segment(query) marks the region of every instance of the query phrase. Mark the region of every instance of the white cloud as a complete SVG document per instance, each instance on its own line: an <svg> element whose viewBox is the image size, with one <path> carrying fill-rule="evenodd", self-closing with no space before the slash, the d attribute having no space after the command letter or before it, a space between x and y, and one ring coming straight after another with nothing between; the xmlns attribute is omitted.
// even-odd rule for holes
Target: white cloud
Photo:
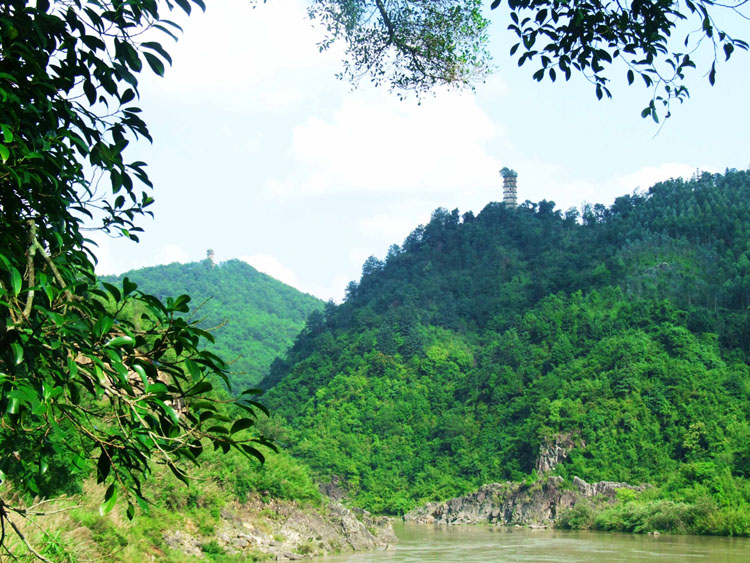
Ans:
<svg viewBox="0 0 750 563"><path fill-rule="evenodd" d="M295 193L296 182L291 178L287 178L283 180L275 178L267 178L262 189L262 193L259 195L261 199L269 200L280 203L289 201Z"/></svg>
<svg viewBox="0 0 750 563"><path fill-rule="evenodd" d="M555 201L558 208L565 210L570 207L579 207L583 202L611 205L617 197L639 191L646 190L658 182L680 177L689 178L695 173L696 167L687 164L670 162L640 168L636 170L599 179L580 175L586 173L586 169L574 171L560 165L552 165L536 160L519 161L518 193L520 202L528 199L535 202L545 199ZM701 168L701 170L716 171L708 168Z"/></svg>
<svg viewBox="0 0 750 563"><path fill-rule="evenodd" d="M359 221L359 228L362 233L376 239L384 239L390 241L401 241L417 226L414 213L395 213L383 213L366 217Z"/></svg>
<svg viewBox="0 0 750 563"><path fill-rule="evenodd" d="M249 135L240 142L233 144L232 149L236 152L251 154L257 153L261 150L263 138L261 131L257 131Z"/></svg>
<svg viewBox="0 0 750 563"><path fill-rule="evenodd" d="M280 281L301 291L315 296L323 300L333 299L339 302L343 299L345 288L351 278L345 274L339 273L328 277L329 282L325 284L313 283L308 280L300 281L296 273L290 268L281 263L278 259L271 255L259 253L254 255L244 256L240 258L258 270Z"/></svg>
<svg viewBox="0 0 750 563"><path fill-rule="evenodd" d="M284 265L273 256L266 254L256 254L248 256L244 256L240 258L258 270L286 284L299 289L300 285L299 279L293 270Z"/></svg>
<svg viewBox="0 0 750 563"><path fill-rule="evenodd" d="M176 45L164 45L173 57L173 66L167 69L166 80L146 78L145 82L154 90L170 96L177 95L185 97L194 103L206 103L252 112L280 111L292 107L315 91L316 81L310 81L310 88L299 88L299 82L308 76L333 75L338 67L340 57L334 52L320 53L317 45L322 38L320 30L313 27L306 14L304 3L297 0L286 0L282 2L255 3L245 0L222 0L221 6L208 5L205 14L195 13L189 18L177 18L184 29Z"/></svg>
<svg viewBox="0 0 750 563"><path fill-rule="evenodd" d="M400 102L383 90L370 89L355 92L343 100L339 108L328 118L311 117L294 129L291 154L298 172L295 176L267 183L267 187L278 188L281 184L296 192L317 195L358 192L373 193L444 193L459 190L471 190L496 184L498 161L487 153L484 144L500 134L496 125L477 105L474 96L457 93L442 93L439 97L425 99L420 106L412 100Z"/></svg>
<svg viewBox="0 0 750 563"><path fill-rule="evenodd" d="M95 269L97 275L116 275L123 271L120 265L116 259L112 247L112 241L109 237L98 231L88 234L89 238L95 242L97 246L93 247L92 249L97 259L97 263Z"/></svg>
<svg viewBox="0 0 750 563"><path fill-rule="evenodd" d="M174 243L170 243L160 247L156 252L153 258L153 264L168 264L176 262L183 263L189 262L190 258L187 252L180 246Z"/></svg>
<svg viewBox="0 0 750 563"><path fill-rule="evenodd" d="M664 163L657 166L648 166L626 175L614 178L609 182L614 190L620 191L615 197L638 190L646 190L655 184L659 182L674 178L683 178L688 179L695 173L696 168L687 164L677 163Z"/></svg>

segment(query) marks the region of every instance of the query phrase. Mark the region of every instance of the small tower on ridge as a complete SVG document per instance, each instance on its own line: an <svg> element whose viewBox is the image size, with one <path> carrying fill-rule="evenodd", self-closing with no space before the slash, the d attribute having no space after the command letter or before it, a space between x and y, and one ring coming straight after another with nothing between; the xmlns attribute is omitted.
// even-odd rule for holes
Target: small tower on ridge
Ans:
<svg viewBox="0 0 750 563"><path fill-rule="evenodd" d="M512 207L516 207L517 203L517 171L504 167L499 171L503 178L503 203L507 206Z"/></svg>
<svg viewBox="0 0 750 563"><path fill-rule="evenodd" d="M207 260L208 260L211 267L215 267L214 250L212 249L208 249L207 252Z"/></svg>

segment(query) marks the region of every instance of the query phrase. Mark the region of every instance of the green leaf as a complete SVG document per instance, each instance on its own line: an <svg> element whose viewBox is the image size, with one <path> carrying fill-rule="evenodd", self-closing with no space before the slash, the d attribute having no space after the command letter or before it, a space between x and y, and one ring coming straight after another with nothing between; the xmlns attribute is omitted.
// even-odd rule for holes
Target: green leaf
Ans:
<svg viewBox="0 0 750 563"><path fill-rule="evenodd" d="M173 464L172 463L168 463L169 468L176 477L186 485L190 485L186 474Z"/></svg>
<svg viewBox="0 0 750 563"><path fill-rule="evenodd" d="M124 296L126 296L130 294L137 289L137 284L133 282L127 277L126 276L123 280L123 292Z"/></svg>
<svg viewBox="0 0 750 563"><path fill-rule="evenodd" d="M167 385L161 382L158 382L153 384L147 385L145 388L145 393L152 394L166 394L168 391Z"/></svg>
<svg viewBox="0 0 750 563"><path fill-rule="evenodd" d="M83 83L83 89L87 99L90 105L93 105L96 101L97 95L97 91L95 87L90 80L85 80Z"/></svg>
<svg viewBox="0 0 750 563"><path fill-rule="evenodd" d="M208 392L212 390L213 386L210 382L206 381L202 381L190 389L186 394L188 396L193 396L203 394Z"/></svg>
<svg viewBox="0 0 750 563"><path fill-rule="evenodd" d="M133 337L126 335L121 335L123 336L118 336L111 339L104 345L105 348L112 347L125 347L132 348L135 344L135 340Z"/></svg>
<svg viewBox="0 0 750 563"><path fill-rule="evenodd" d="M116 502L117 496L117 489L115 484L111 484L108 488L105 494L105 501L99 508L99 512L101 516L103 516L110 512L114 506Z"/></svg>
<svg viewBox="0 0 750 563"><path fill-rule="evenodd" d="M242 451L249 457L251 456L256 458L261 464L265 464L265 457L260 451L253 447L246 444L241 444L240 446Z"/></svg>
<svg viewBox="0 0 750 563"><path fill-rule="evenodd" d="M216 412L217 408L215 404L209 401L203 400L191 400L190 405L192 410L209 411Z"/></svg>
<svg viewBox="0 0 750 563"><path fill-rule="evenodd" d="M121 293L117 287L112 284L105 282L101 283L107 290L113 296L115 300L119 302L122 298Z"/></svg>
<svg viewBox="0 0 750 563"><path fill-rule="evenodd" d="M148 385L148 378L142 365L136 363L132 365L132 368L139 376L144 385L144 387Z"/></svg>
<svg viewBox="0 0 750 563"><path fill-rule="evenodd" d="M4 145L0 143L0 159L1 157L3 163L6 163L10 156L10 152L8 148Z"/></svg>
<svg viewBox="0 0 750 563"><path fill-rule="evenodd" d="M190 4L188 0L174 0L185 12L188 16L191 12L191 8Z"/></svg>
<svg viewBox="0 0 750 563"><path fill-rule="evenodd" d="M168 416L172 422L175 426L179 425L179 419L174 409L170 406L165 404L162 400L158 399L151 399L157 403Z"/></svg>
<svg viewBox="0 0 750 563"><path fill-rule="evenodd" d="M2 132L4 143L9 143L13 142L14 137L13 132L9 125L2 124L4 125L0 125L0 129L2 129ZM726 45L725 48L726 51Z"/></svg>
<svg viewBox="0 0 750 563"><path fill-rule="evenodd" d="M192 360L188 358L185 360L184 364L191 376L193 381L197 381L201 379L203 375L198 365Z"/></svg>
<svg viewBox="0 0 750 563"><path fill-rule="evenodd" d="M734 46L730 43L724 43L724 56L727 57L723 60L728 61L729 57L731 57L734 50Z"/></svg>
<svg viewBox="0 0 750 563"><path fill-rule="evenodd" d="M254 425L254 420L247 418L243 418L237 420L232 426L230 432L232 435L238 432L248 428Z"/></svg>
<svg viewBox="0 0 750 563"><path fill-rule="evenodd" d="M18 366L22 363L24 355L24 349L18 342L14 342L10 344L13 353L14 361L14 365Z"/></svg>
<svg viewBox="0 0 750 563"><path fill-rule="evenodd" d="M114 323L114 319L108 315L106 315L99 318L95 324L93 328L94 333L97 338L100 338L109 332L112 327ZM110 344L104 345L106 346Z"/></svg>
<svg viewBox="0 0 750 563"><path fill-rule="evenodd" d="M172 64L172 60L169 54L163 48L160 43L148 41L142 43L141 46L155 51L171 65Z"/></svg>
<svg viewBox="0 0 750 563"><path fill-rule="evenodd" d="M177 311L186 313L190 311L188 305L191 299L189 295L184 294L177 297L174 301L172 308Z"/></svg>
<svg viewBox="0 0 750 563"><path fill-rule="evenodd" d="M135 515L135 507L132 503L128 502L128 507L126 513L128 520L133 520Z"/></svg>
<svg viewBox="0 0 750 563"><path fill-rule="evenodd" d="M80 402L80 392L78 386L71 382L68 382L67 386L70 394L71 402L74 405L78 405Z"/></svg>
<svg viewBox="0 0 750 563"><path fill-rule="evenodd" d="M18 270L12 266L10 268L11 284L12 292L15 297L19 296L22 286L22 277Z"/></svg>
<svg viewBox="0 0 750 563"><path fill-rule="evenodd" d="M149 510L148 502L141 496L140 495L136 495L136 502L141 509L144 514L148 514Z"/></svg>
<svg viewBox="0 0 750 563"><path fill-rule="evenodd" d="M6 410L7 413L13 415L17 414L19 409L19 401L17 397L12 397L8 399Z"/></svg>
<svg viewBox="0 0 750 563"><path fill-rule="evenodd" d="M103 448L97 463L97 483L101 483L105 481L111 469L111 461L107 453Z"/></svg>
<svg viewBox="0 0 750 563"><path fill-rule="evenodd" d="M270 413L268 409L262 404L256 401L249 400L245 399L245 403L251 405L259 410L265 414L266 416L270 416Z"/></svg>
<svg viewBox="0 0 750 563"><path fill-rule="evenodd" d="M71 377L71 378L75 378L78 374L78 366L72 357L68 357L67 360L68 370Z"/></svg>
<svg viewBox="0 0 750 563"><path fill-rule="evenodd" d="M152 54L145 51L143 54L147 62L151 68L156 74L160 76L164 76L165 68L163 62L159 58Z"/></svg>

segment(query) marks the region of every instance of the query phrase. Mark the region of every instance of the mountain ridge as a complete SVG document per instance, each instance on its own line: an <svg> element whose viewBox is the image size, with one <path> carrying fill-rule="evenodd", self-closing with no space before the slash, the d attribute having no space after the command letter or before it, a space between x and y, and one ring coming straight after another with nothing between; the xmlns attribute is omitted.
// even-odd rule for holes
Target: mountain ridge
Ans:
<svg viewBox="0 0 750 563"><path fill-rule="evenodd" d="M693 501L704 496L724 507L750 502L750 377L747 366L750 338L750 174L730 171L655 184L648 192L620 197L609 207L596 205L561 213L550 201L527 202L516 209L492 202L477 216L439 209L381 261L371 257L364 265L361 281L349 285L345 302L311 318L286 357L276 362L261 386L267 389L265 403L287 420L289 448L324 478L344 483L357 504L376 512L402 513L421 503L460 496L487 482L531 479L539 446L562 433L577 433L587 446L574 448L554 472L564 478L657 483L668 499Z"/></svg>
<svg viewBox="0 0 750 563"><path fill-rule="evenodd" d="M192 301L192 317L200 320L201 326L212 330L217 341L208 348L225 358L231 365L233 384L239 388L257 383L265 374L274 358L283 353L304 326L307 318L312 312L322 310L324 301L302 292L256 269L242 260L233 259L216 264L208 260L183 264L175 263L132 270L116 276L103 276L101 280L118 282L126 277L138 284L139 288L160 298L188 293Z"/></svg>

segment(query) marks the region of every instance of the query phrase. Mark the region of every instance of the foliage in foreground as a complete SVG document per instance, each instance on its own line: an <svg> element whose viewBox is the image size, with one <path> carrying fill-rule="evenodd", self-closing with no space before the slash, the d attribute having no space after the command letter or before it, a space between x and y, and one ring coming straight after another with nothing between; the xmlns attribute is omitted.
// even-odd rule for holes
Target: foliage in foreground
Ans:
<svg viewBox="0 0 750 563"><path fill-rule="evenodd" d="M527 63L535 65L534 81L565 79L581 75L592 84L597 98L611 97L610 85L614 71L622 72L630 85L641 81L651 93L641 117L669 117L673 101L683 102L689 97L688 76L700 66L712 86L715 82L718 66L727 61L736 50L748 50L748 43L742 36L749 9L745 0L718 2L712 0L641 2L622 3L605 0L552 1L548 0L510 0L492 15L518 39L508 53L521 66ZM356 82L367 74L376 83L388 82L393 89L427 91L437 86L470 84L472 80L486 76L489 70L488 24L481 6L486 3L494 10L502 4L501 0L435 0L428 2L413 0L315 0L309 12L326 27L329 39L322 45L325 49L336 39L343 38L348 46L343 75Z"/></svg>
<svg viewBox="0 0 750 563"><path fill-rule="evenodd" d="M150 137L137 105L139 72L146 66L161 76L171 57L156 40L179 28L158 12L176 7L171 1L39 1L11 0L0 4L0 40L2 44L0 79L0 405L0 521L0 550L9 555L6 539L18 530L15 518L29 516L22 505L9 500L11 488L24 498L48 494L94 462L97 480L105 485L102 513L111 510L119 497L124 497L127 517L133 518L137 504L145 506L142 483L155 463L163 463L180 479L187 480L182 461L194 461L207 446L263 459L257 446L269 443L251 431L258 408L245 394L237 403L246 415L233 421L221 415L219 401L211 393L213 377L227 379L227 364L200 344L211 335L184 320L190 297L183 295L165 302L144 293L126 278L120 287L95 281L93 244L83 235L89 227L137 240L138 222L153 201L146 191L151 185L142 163L124 160L130 140ZM203 7L202 0L180 0L175 4L189 14L192 5Z"/></svg>

